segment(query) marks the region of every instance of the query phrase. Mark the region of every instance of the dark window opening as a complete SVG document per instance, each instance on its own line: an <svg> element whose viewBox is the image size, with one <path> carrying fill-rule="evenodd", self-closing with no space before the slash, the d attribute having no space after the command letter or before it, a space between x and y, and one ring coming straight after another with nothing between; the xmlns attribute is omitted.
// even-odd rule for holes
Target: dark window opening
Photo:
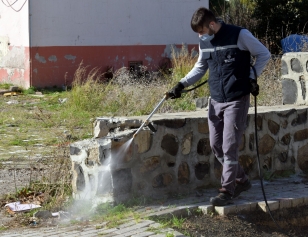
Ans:
<svg viewBox="0 0 308 237"><path fill-rule="evenodd" d="M140 72L140 68L143 64L143 62L141 61L130 61L129 64L129 71L133 73L136 72L134 73L138 73Z"/></svg>

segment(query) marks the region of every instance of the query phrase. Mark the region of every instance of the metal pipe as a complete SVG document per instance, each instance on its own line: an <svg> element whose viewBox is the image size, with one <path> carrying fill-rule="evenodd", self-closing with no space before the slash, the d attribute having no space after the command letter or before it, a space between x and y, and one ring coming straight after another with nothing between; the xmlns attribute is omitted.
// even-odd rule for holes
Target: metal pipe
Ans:
<svg viewBox="0 0 308 237"><path fill-rule="evenodd" d="M136 135L140 132L143 127L149 123L149 120L158 109L162 104L168 97L168 96L167 92L166 95L164 97L157 105L147 118L138 129L134 135L133 136L134 139Z"/></svg>

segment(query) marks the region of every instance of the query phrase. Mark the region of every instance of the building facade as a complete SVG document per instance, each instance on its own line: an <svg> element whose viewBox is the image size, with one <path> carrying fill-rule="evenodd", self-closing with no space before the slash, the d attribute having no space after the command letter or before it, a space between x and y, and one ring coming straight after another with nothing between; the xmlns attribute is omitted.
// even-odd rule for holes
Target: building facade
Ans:
<svg viewBox="0 0 308 237"><path fill-rule="evenodd" d="M170 57L172 44L180 48L183 43L190 49L198 47L198 35L191 30L190 25L191 16L196 9L202 6L208 7L208 0L92 0L88 1L74 0L9 0L0 2L0 82L7 82L20 85L26 88L31 86L38 87L46 87L61 86L72 82L75 71L81 63L90 68L100 68L103 72L110 68L116 70L123 67L132 68L142 65L153 71L157 70Z"/></svg>

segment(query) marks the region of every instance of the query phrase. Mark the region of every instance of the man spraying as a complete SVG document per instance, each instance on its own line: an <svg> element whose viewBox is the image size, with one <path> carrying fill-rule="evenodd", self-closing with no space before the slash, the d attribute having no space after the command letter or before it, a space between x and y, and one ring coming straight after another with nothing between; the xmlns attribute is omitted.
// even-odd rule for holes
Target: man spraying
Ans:
<svg viewBox="0 0 308 237"><path fill-rule="evenodd" d="M246 191L251 188L251 184L241 165L238 162L238 152L240 141L246 125L246 120L250 102L250 92L254 96L259 95L259 87L256 81L255 74L251 67L251 56L255 57L255 62L254 66L257 77L259 76L270 58L270 53L267 48L246 29L218 21L212 12L206 8L203 7L196 10L193 15L191 21L191 27L193 31L199 34L199 56L197 61L191 71L183 78L178 83L169 93L171 99L180 98L182 90L200 80L209 68L209 77L208 81L209 85L211 98L209 103L208 120L211 148L215 156L222 165L223 169L221 180L221 187L217 196L210 199L213 206L223 206L232 203L232 199L238 196L241 192Z"/></svg>

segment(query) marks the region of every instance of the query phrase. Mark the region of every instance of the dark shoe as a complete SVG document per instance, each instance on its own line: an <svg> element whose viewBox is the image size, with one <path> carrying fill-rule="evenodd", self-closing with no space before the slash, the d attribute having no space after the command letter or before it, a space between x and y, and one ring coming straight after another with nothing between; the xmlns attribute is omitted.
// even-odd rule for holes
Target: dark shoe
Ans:
<svg viewBox="0 0 308 237"><path fill-rule="evenodd" d="M252 186L249 180L247 180L243 183L237 183L235 189L234 194L232 198L235 198L239 196L241 192L242 193L244 191L245 191L249 190Z"/></svg>
<svg viewBox="0 0 308 237"><path fill-rule="evenodd" d="M213 206L223 206L234 203L232 201L232 195L226 192L222 192L224 193L220 193L215 197L210 198L210 201Z"/></svg>

